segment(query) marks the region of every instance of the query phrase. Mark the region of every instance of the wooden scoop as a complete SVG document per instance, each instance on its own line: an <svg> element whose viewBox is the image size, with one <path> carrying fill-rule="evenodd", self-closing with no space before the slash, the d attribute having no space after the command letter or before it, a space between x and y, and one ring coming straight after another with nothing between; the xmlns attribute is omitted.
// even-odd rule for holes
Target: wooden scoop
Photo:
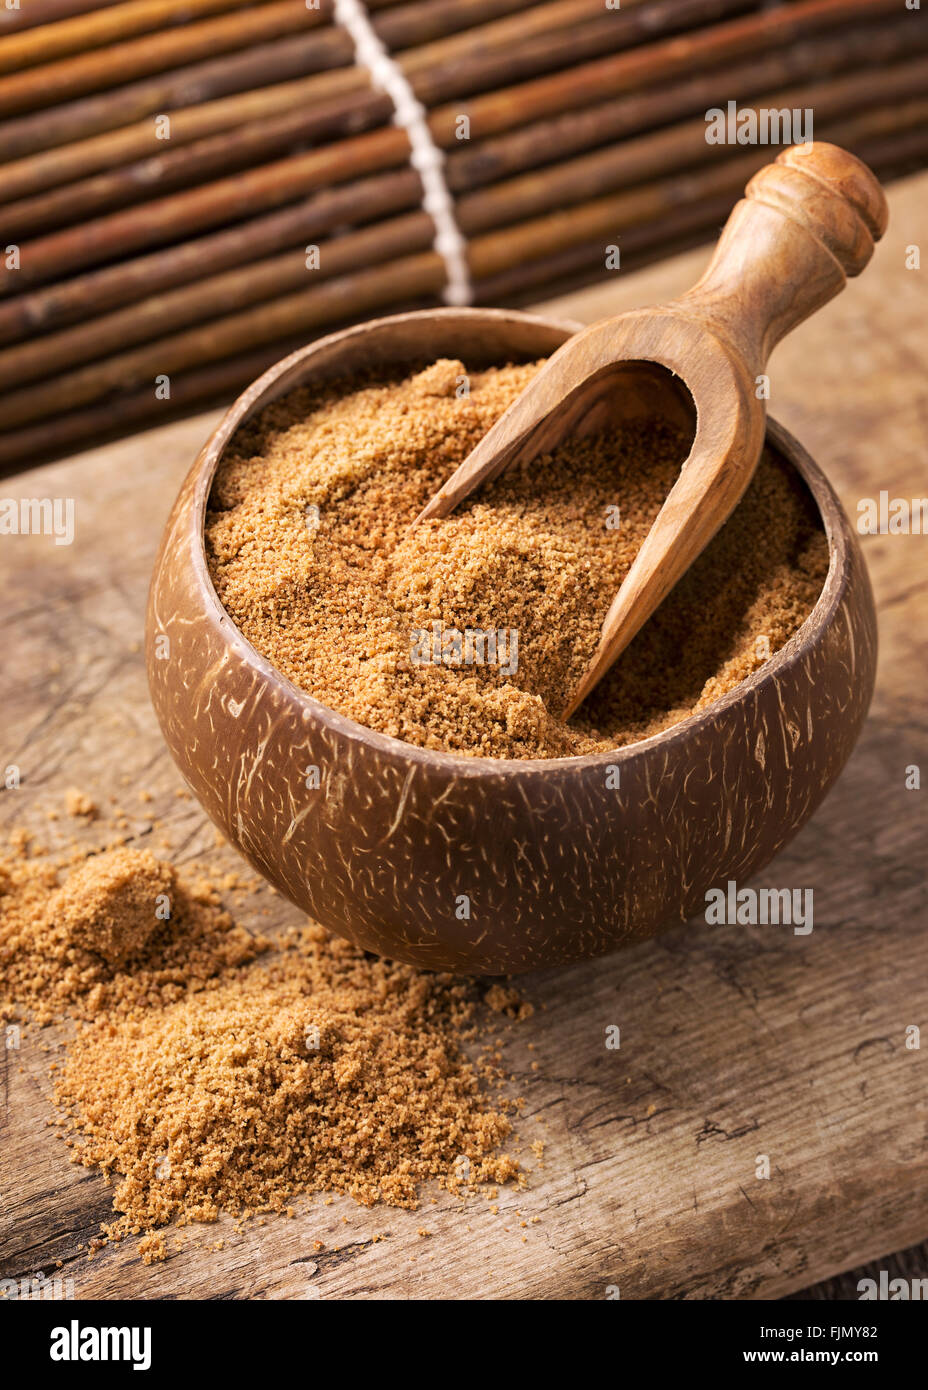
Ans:
<svg viewBox="0 0 928 1390"><path fill-rule="evenodd" d="M753 177L730 215L707 271L691 292L669 303L605 319L579 332L555 353L415 520L446 516L479 485L507 468L553 450L571 433L592 433L618 421L661 416L695 429L691 451L604 620L597 651L562 715L570 717L731 514L755 472L765 437L765 394L759 382L772 349L784 335L837 294L867 264L887 225L888 209L880 185L866 165L839 147L819 142L789 148Z"/></svg>

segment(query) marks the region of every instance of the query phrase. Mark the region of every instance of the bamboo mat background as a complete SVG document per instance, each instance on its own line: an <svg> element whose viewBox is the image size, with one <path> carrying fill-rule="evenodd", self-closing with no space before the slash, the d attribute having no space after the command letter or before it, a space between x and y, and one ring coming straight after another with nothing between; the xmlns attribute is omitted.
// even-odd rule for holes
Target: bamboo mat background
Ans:
<svg viewBox="0 0 928 1390"><path fill-rule="evenodd" d="M392 123L392 104L355 62L351 41L328 0L158 0L20 0L20 9L0 12L0 468L23 467L231 397L288 349L347 321L440 301L446 277L405 131ZM620 248L622 270L714 237L749 176L775 153L769 146L707 144L705 113L711 107L813 109L815 134L858 151L885 179L928 163L928 23L897 0L626 0L614 10L603 0L367 0L374 27L425 106L464 236L477 304L518 303L603 276L609 246Z"/></svg>

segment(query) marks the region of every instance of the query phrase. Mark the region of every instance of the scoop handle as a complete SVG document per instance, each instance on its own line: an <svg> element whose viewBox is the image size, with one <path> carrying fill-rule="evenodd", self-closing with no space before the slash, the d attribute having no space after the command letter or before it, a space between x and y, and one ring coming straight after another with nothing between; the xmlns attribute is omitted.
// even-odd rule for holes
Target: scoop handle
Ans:
<svg viewBox="0 0 928 1390"><path fill-rule="evenodd" d="M720 333L736 348L751 376L762 372L772 349L790 331L843 289L847 278L863 271L887 225L889 211L881 186L868 166L845 150L822 141L788 147L753 177L729 218L709 266L699 283L675 304L690 317L698 317L711 329Z"/></svg>
<svg viewBox="0 0 928 1390"><path fill-rule="evenodd" d="M729 218L706 273L689 293L665 308L716 338L745 374L742 391L744 433L722 449L703 421L692 450L605 617L596 653L563 712L564 719L572 715L734 509L754 473L763 442L764 408L753 382L764 371L769 354L781 338L843 289L847 278L863 271L888 223L888 206L878 181L865 164L837 146L818 142L786 149L753 177ZM708 403L697 396L697 408Z"/></svg>

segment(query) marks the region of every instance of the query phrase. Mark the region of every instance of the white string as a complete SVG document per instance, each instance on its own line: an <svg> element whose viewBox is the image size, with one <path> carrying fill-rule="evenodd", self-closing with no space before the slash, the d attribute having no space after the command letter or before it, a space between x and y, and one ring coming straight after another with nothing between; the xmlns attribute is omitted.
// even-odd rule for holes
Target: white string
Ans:
<svg viewBox="0 0 928 1390"><path fill-rule="evenodd" d="M357 62L367 68L373 83L390 97L395 110L394 121L405 130L411 145L410 162L419 174L423 185L423 209L431 218L435 227L434 248L444 262L447 277L442 299L450 305L468 305L474 298L466 252L466 242L456 222L453 201L444 176L444 156L432 137L425 108L416 97L408 80L373 28L362 0L334 0L334 20L345 28L353 41Z"/></svg>

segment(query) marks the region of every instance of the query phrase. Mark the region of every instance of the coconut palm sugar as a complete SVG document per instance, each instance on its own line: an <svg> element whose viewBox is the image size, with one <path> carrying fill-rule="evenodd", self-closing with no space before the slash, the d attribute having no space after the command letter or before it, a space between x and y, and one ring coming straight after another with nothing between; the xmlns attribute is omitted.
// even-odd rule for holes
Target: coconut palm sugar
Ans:
<svg viewBox="0 0 928 1390"><path fill-rule="evenodd" d="M732 689L788 640L812 610L828 569L827 545L810 498L792 469L768 450L736 512L568 725L557 717L595 650L602 621L687 454L690 441L666 422L649 420L577 440L482 487L448 518L428 521L410 532L409 523L527 383L540 363L469 373L461 362L442 360L402 381L349 383L298 390L270 406L236 433L217 472L205 523L209 568L220 600L247 638L292 681L325 704L371 728L423 747L479 756L547 759L612 749L664 730Z"/></svg>
<svg viewBox="0 0 928 1390"><path fill-rule="evenodd" d="M419 1185L432 1178L449 1189L513 1177L518 1169L510 1158L493 1153L510 1132L510 1120L486 1100L481 1073L461 1052L460 1035L474 1014L474 989L397 964L374 959L310 926L279 959L161 1010L98 1020L83 1030L71 1046L57 1082L56 1097L78 1131L77 1161L119 1173L113 1204L123 1215L110 1234L151 1229L165 1222L214 1221L221 1211L283 1211L296 1193L343 1192L365 1205L417 1206Z"/></svg>
<svg viewBox="0 0 928 1390"><path fill-rule="evenodd" d="M100 956L105 964L115 970L144 951L162 921L170 919L177 878L169 866L158 861L150 851L120 847L88 861L74 870L49 903L48 916L60 932L63 940L84 951Z"/></svg>
<svg viewBox="0 0 928 1390"><path fill-rule="evenodd" d="M0 1018L27 1016L43 1024L65 1014L86 1019L116 1008L163 1006L254 958L270 944L232 921L212 883L197 879L188 881L148 851L118 846L66 866L41 853L0 856Z"/></svg>
<svg viewBox="0 0 928 1390"><path fill-rule="evenodd" d="M347 1193L361 1203L415 1207L421 1185L431 1179L455 1193L519 1177L518 1165L499 1148L510 1133L513 1101L489 1095L502 1079L492 1054L467 1055L492 1011L517 1020L531 1011L514 990L462 981L373 957L309 923L271 940L245 930L222 906L215 879L192 878L144 850L122 845L49 856L20 833L0 860L0 1017L45 1024L70 1018L73 1032L53 1068L59 1132L73 1151L72 1160L115 1177L115 1219L103 1227L107 1240L143 1233L140 1252L146 1261L165 1257L166 1246L156 1227L214 1220L222 1213L283 1212L297 1195L325 1191Z"/></svg>

